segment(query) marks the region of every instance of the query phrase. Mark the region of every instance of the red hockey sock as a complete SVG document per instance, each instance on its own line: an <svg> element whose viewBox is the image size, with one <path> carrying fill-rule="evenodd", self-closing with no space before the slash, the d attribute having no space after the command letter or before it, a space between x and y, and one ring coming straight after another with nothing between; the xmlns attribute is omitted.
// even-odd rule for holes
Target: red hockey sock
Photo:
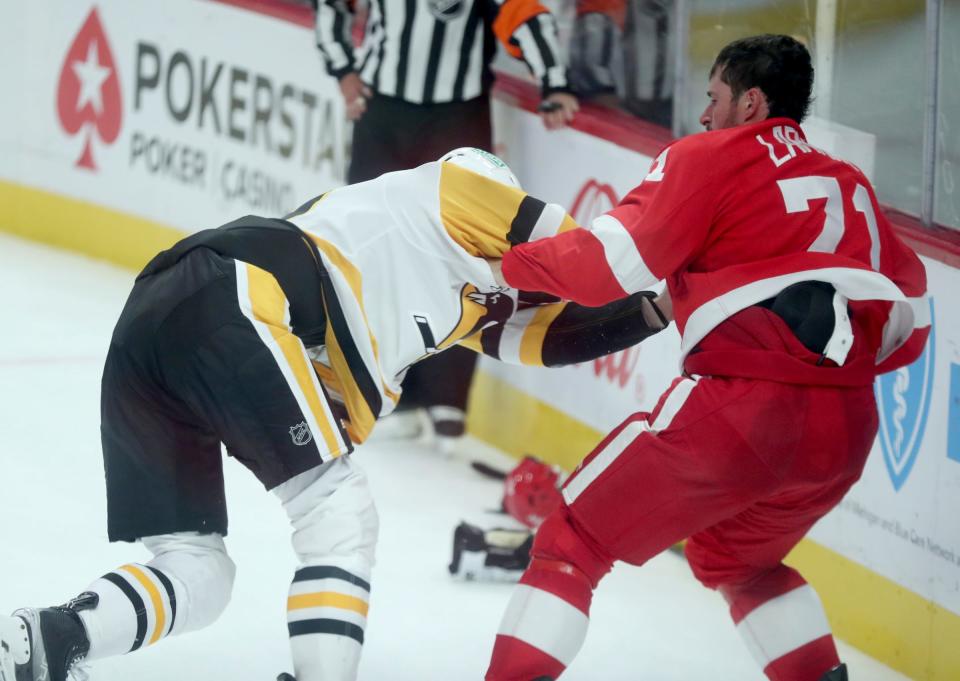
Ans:
<svg viewBox="0 0 960 681"><path fill-rule="evenodd" d="M753 655L771 681L820 681L823 674L840 663L834 641L820 600L813 588L793 569L781 565L775 569L744 585L720 587L730 606L730 611L739 632Z"/></svg>
<svg viewBox="0 0 960 681"><path fill-rule="evenodd" d="M537 648L517 638L497 634L492 659L485 677L486 681L529 681L545 676L554 680L564 671L565 665Z"/></svg>
<svg viewBox="0 0 960 681"><path fill-rule="evenodd" d="M821 681L825 673L840 664L833 636L828 634L812 641L772 661L764 670L767 677L773 681Z"/></svg>
<svg viewBox="0 0 960 681"><path fill-rule="evenodd" d="M593 584L587 575L569 563L539 558L534 558L513 595L501 623L489 668L485 677L487 681L528 681L542 677L557 679L581 648L586 635Z"/></svg>

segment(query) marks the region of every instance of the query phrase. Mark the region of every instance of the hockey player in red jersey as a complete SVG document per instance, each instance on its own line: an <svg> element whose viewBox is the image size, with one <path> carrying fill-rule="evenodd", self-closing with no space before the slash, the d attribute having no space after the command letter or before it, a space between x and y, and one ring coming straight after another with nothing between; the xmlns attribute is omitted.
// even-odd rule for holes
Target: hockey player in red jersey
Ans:
<svg viewBox="0 0 960 681"><path fill-rule="evenodd" d="M899 240L880 210L870 184L860 170L809 145L800 126L809 105L813 74L807 49L791 37L766 35L735 41L721 51L710 73L709 103L700 120L708 131L679 140L662 151L638 187L618 206L586 228L514 247L502 260L502 275L511 287L546 292L587 305L600 305L665 280L681 336L682 372L650 413L632 414L590 453L563 487L564 505L539 527L530 563L503 617L486 677L487 681L544 681L559 677L585 639L592 592L617 559L638 565L686 537L686 556L698 580L723 594L739 632L767 676L774 681L838 681L846 678L821 603L811 586L782 560L817 520L834 507L860 475L878 427L872 385L875 376L914 361L930 333L924 269L917 256Z"/></svg>

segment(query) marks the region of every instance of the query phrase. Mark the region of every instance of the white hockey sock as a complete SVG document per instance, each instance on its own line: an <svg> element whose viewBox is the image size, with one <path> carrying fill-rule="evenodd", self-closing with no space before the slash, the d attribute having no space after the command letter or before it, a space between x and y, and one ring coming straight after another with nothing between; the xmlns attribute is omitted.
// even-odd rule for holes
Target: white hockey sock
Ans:
<svg viewBox="0 0 960 681"><path fill-rule="evenodd" d="M589 615L565 599L547 591L525 584L520 584L514 590L497 632L498 636L511 637L518 640L557 661L564 667L569 666L581 648L585 640L589 624Z"/></svg>
<svg viewBox="0 0 960 681"><path fill-rule="evenodd" d="M79 613L87 631L91 646L87 658L94 659L127 653L153 643L169 633L171 626L175 625L177 605L176 590L169 577L159 571L150 570L146 565L131 563L118 568L92 583L86 590L99 595L99 603L94 609L84 610Z"/></svg>
<svg viewBox="0 0 960 681"><path fill-rule="evenodd" d="M292 582L288 599L288 623L295 674L298 681L353 681L356 677L364 636L370 592L370 577L378 528L377 516L363 472L347 457L342 457L296 477L276 489L294 528L293 546L301 562Z"/></svg>
<svg viewBox="0 0 960 681"><path fill-rule="evenodd" d="M369 603L369 582L335 565L301 567L296 573L292 583L288 600L288 628L298 681L355 679L363 642Z"/></svg>
<svg viewBox="0 0 960 681"><path fill-rule="evenodd" d="M753 608L739 619L735 618L737 629L755 660L770 678L795 678L799 670L821 669L825 671L839 663L829 623L818 595L808 583L767 600Z"/></svg>
<svg viewBox="0 0 960 681"><path fill-rule="evenodd" d="M214 621L224 609L229 600L235 570L219 535L190 533L180 533L147 538L142 541L156 556L146 564L129 563L94 581L86 590L98 594L99 602L96 608L79 612L91 643L88 659L95 659L132 652L153 643L170 634L198 629Z"/></svg>

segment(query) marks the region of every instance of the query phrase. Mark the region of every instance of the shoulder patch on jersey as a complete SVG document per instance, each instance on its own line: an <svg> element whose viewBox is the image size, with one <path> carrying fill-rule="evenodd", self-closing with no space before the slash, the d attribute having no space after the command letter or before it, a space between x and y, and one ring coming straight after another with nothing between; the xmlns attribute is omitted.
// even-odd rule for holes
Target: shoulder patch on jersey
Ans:
<svg viewBox="0 0 960 681"><path fill-rule="evenodd" d="M665 169L670 148L669 147L665 149L656 157L650 170L643 181L646 182L658 182L663 180Z"/></svg>

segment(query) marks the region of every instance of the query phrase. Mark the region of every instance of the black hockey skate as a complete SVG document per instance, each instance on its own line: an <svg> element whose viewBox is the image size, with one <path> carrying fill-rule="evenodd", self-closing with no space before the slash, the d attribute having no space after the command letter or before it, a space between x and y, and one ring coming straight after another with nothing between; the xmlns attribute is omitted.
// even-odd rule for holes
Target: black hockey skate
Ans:
<svg viewBox="0 0 960 681"><path fill-rule="evenodd" d="M827 673L822 677L821 681L848 681L847 669L845 664L841 664Z"/></svg>
<svg viewBox="0 0 960 681"><path fill-rule="evenodd" d="M26 608L15 611L12 616L0 618L0 681L81 681L87 678L84 670L78 665L89 651L89 640L77 611L97 606L97 594L85 593L64 606L45 608Z"/></svg>

